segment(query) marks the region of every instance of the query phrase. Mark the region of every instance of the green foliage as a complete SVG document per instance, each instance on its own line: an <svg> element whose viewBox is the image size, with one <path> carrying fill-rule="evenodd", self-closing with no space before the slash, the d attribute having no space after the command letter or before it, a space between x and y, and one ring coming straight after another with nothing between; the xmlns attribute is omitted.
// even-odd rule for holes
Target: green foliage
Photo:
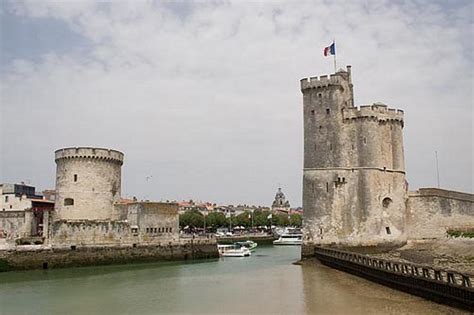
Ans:
<svg viewBox="0 0 474 315"><path fill-rule="evenodd" d="M247 228L251 226L251 213L246 211L247 212L242 213L237 216L233 218L233 226L243 226Z"/></svg>
<svg viewBox="0 0 474 315"><path fill-rule="evenodd" d="M270 213L271 212L267 211L256 210L254 213L254 226L270 226L270 219L268 219L268 217Z"/></svg>
<svg viewBox="0 0 474 315"><path fill-rule="evenodd" d="M204 225L204 216L197 210L190 210L179 216L179 219L180 227L183 228L186 226L188 226L192 228L197 228L195 227L202 228Z"/></svg>
<svg viewBox="0 0 474 315"><path fill-rule="evenodd" d="M301 227L302 225L302 218L300 214L291 214L289 222L291 226L297 227Z"/></svg>
<svg viewBox="0 0 474 315"><path fill-rule="evenodd" d="M273 217L273 224L277 226L289 226L290 224L290 222L288 218L288 215L282 214L274 214Z"/></svg>
<svg viewBox="0 0 474 315"><path fill-rule="evenodd" d="M448 230L447 232L448 236L451 236L456 238L460 237L469 238L474 238L474 232L466 232L455 230Z"/></svg>
<svg viewBox="0 0 474 315"><path fill-rule="evenodd" d="M211 228L216 229L220 227L226 227L227 225L227 220L223 212L211 212L206 218L206 226Z"/></svg>

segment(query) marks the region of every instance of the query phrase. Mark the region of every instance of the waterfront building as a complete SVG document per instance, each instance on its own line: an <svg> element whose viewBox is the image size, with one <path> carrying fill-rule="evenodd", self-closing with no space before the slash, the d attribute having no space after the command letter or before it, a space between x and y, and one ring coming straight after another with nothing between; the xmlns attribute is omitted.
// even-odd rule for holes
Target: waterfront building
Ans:
<svg viewBox="0 0 474 315"><path fill-rule="evenodd" d="M0 185L0 238L4 241L11 241L34 238L34 242L42 242L44 234L47 234L47 230L49 222L49 213L54 209L54 202L44 199L43 196L36 194L35 187L23 184L12 184L4 183Z"/></svg>

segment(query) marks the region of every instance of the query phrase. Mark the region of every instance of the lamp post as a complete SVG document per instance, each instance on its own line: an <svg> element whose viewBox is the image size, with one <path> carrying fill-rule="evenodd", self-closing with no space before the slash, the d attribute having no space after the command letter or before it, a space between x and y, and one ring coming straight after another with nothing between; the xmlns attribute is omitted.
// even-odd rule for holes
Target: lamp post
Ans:
<svg viewBox="0 0 474 315"><path fill-rule="evenodd" d="M206 216L204 213L204 233L206 236Z"/></svg>

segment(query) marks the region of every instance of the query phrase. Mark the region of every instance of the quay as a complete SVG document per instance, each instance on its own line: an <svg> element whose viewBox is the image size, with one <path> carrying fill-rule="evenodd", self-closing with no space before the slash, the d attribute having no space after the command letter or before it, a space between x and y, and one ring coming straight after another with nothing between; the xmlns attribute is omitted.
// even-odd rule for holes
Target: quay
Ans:
<svg viewBox="0 0 474 315"><path fill-rule="evenodd" d="M111 245L63 246L57 247L41 245L27 245L17 246L12 248L0 250L0 272L11 271L37 269L50 269L102 265L139 263L165 261L218 258L216 239L198 238L194 239L182 239L176 242L149 244Z"/></svg>
<svg viewBox="0 0 474 315"><path fill-rule="evenodd" d="M403 263L371 257L367 255L342 250L323 247L315 247L314 256L325 265L353 274L357 275L375 282L444 304L464 309L473 312L474 310L474 276L449 270L443 270L424 265Z"/></svg>
<svg viewBox="0 0 474 315"><path fill-rule="evenodd" d="M263 244L272 244L273 241L277 239L273 235L265 234L245 234L241 235L225 236L216 237L218 243L226 244L249 240L256 242L260 245Z"/></svg>

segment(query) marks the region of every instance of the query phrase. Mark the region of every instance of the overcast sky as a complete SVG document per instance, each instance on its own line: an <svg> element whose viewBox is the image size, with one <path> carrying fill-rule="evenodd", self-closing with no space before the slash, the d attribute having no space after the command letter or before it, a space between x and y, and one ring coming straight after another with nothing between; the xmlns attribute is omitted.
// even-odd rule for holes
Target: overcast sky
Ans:
<svg viewBox="0 0 474 315"><path fill-rule="evenodd" d="M112 148L124 152L122 196L155 199L192 199L218 202L270 205L280 184L293 207L301 205L302 167L302 95L299 89L300 78L333 73L333 60L323 56L322 49L336 39L338 66L352 65L356 104L361 105L380 101L405 111L404 139L407 176L411 189L437 186L435 154L438 150L441 187L449 189L473 192L473 1L328 1L248 2L210 1L205 3L119 2L111 4L91 2L1 1L1 126L0 131L1 149L0 182L27 182L40 189L55 188L54 149L72 146L94 146Z"/></svg>

